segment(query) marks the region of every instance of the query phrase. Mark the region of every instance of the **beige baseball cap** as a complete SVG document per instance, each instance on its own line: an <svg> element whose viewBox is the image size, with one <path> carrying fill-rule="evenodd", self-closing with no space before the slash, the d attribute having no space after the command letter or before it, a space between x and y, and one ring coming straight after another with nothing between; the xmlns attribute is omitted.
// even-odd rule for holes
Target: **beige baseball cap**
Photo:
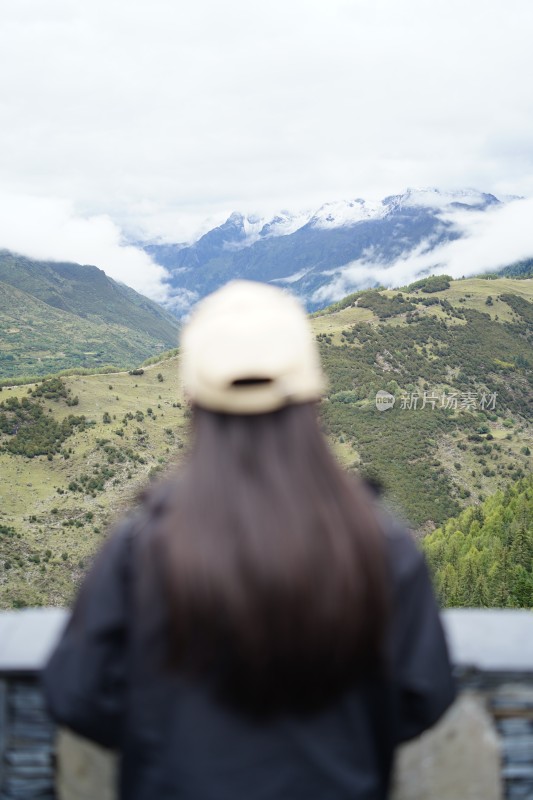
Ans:
<svg viewBox="0 0 533 800"><path fill-rule="evenodd" d="M211 410L237 414L254 414L272 411L288 404L301 403L319 399L325 390L326 381L321 368L317 346L304 309L295 297L272 285L246 280L233 280L201 301L195 308L181 335L181 376L185 393L191 402Z"/></svg>

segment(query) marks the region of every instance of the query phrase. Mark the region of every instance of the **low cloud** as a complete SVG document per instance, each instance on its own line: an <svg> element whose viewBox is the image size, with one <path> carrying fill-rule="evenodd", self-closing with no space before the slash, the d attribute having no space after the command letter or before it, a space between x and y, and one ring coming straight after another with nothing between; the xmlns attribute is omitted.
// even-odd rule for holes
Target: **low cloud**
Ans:
<svg viewBox="0 0 533 800"><path fill-rule="evenodd" d="M94 265L102 269L112 278L159 302L164 302L168 299L167 272L140 249L124 243L119 227L106 215L80 216L69 202L61 199L4 194L0 193L0 247L35 259L72 262Z"/></svg>
<svg viewBox="0 0 533 800"><path fill-rule="evenodd" d="M312 297L315 302L334 301L359 288L365 288L378 284L391 288L402 286L426 275L447 273L452 277L472 276L497 269L533 256L533 198L511 200L507 203L481 211L455 210L441 213L440 217L443 222L451 223L452 229L462 237L445 243L431 249L431 240L425 240L391 264L385 264L370 257L357 260L331 273L332 277L328 285L320 288Z"/></svg>
<svg viewBox="0 0 533 800"><path fill-rule="evenodd" d="M179 317L186 318L191 308L199 299L199 293L182 288L173 289L172 295L165 301L165 306Z"/></svg>

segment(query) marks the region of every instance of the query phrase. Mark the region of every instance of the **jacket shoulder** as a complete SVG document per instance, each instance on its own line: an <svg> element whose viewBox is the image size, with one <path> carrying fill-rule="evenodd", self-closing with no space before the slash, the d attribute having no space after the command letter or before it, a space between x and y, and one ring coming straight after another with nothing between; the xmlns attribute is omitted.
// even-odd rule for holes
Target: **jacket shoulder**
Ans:
<svg viewBox="0 0 533 800"><path fill-rule="evenodd" d="M416 541L413 533L409 528L407 524L382 506L378 506L377 512L380 526L384 536L386 553L393 569L393 573L399 581L408 580L426 562L423 553Z"/></svg>

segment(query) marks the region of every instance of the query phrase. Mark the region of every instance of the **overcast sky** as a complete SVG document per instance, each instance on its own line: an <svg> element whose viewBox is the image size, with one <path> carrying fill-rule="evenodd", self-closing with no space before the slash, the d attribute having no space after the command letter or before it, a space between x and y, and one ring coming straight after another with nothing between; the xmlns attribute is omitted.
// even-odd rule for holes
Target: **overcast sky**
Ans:
<svg viewBox="0 0 533 800"><path fill-rule="evenodd" d="M474 187L500 195L533 196L532 0L193 0L2 0L0 7L0 245L36 254L96 263L110 273L157 297L162 273L141 252L120 247L123 234L180 241L238 209L248 213L317 206L328 200L359 197L377 199L410 186Z"/></svg>

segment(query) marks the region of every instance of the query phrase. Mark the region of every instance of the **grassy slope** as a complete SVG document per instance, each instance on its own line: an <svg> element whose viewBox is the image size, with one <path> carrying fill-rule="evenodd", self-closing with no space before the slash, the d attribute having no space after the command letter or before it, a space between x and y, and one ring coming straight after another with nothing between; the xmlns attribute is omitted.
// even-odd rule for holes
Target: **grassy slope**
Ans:
<svg viewBox="0 0 533 800"><path fill-rule="evenodd" d="M312 319L330 381L329 398L322 405L323 419L335 452L346 466L377 474L389 487L389 500L421 530L428 530L457 513L461 508L507 485L510 478L530 468L530 457L521 451L531 439L532 425L523 412L524 396L531 392L526 369L489 367L496 357L510 364L514 351L530 355L530 347L516 330L507 330L500 321L517 319L506 304L495 299L502 293L518 293L530 301L533 297L533 280L458 281L437 296L449 299L456 308L490 312L491 319L477 316L469 320L446 316L441 306L419 306L419 322L407 324L404 314L380 322L370 309L353 307ZM73 396L79 396L79 405L70 409L63 400L44 402L58 421L71 413L84 414L96 424L66 440L65 448L73 449L67 461L60 455L29 459L0 451L0 524L8 531L0 534L0 606L67 602L89 559L104 537L107 525L118 515L153 469L179 456L188 432L184 409L172 404L182 403L177 374L178 358L174 357L147 368L141 377L122 372L110 375L70 376L64 379ZM462 370L471 368L485 379L501 383L502 397L491 420L472 413L446 414L437 410L401 411L399 400L391 411L378 413L372 400L377 388L386 388L392 376L403 390L410 382L409 370L427 376L428 386L452 390L459 379L445 359L463 358ZM435 354L438 342L418 343L425 319L446 318L449 356ZM92 475L97 466L116 470L101 492L92 495L67 488L84 473ZM112 464L96 440L104 438L124 453L128 448L146 463L130 460ZM347 340L343 333L359 322L371 337L367 342ZM0 400L27 396L29 386L20 386L2 390ZM362 389L356 402L338 402L339 393ZM403 336L410 343L405 352L383 353L385 345L393 350ZM484 432L477 443L468 439L482 423L487 424L491 441ZM126 413L144 412L144 420L121 423ZM101 421L106 410L113 417L111 425ZM494 307L484 305L487 295L494 297ZM475 452L490 444L490 453ZM469 350L470 330L476 339ZM150 406L156 418L146 415Z"/></svg>
<svg viewBox="0 0 533 800"><path fill-rule="evenodd" d="M79 398L79 406L70 409L62 400L45 401L45 405L59 421L71 413L84 414L97 424L69 438L64 445L73 451L68 460L58 455L50 463L45 455L31 459L0 452L0 472L2 476L0 511L0 525L12 526L22 538L0 537L1 555L11 561L12 569L0 571L0 607L16 603L65 602L82 573L88 557L92 555L104 536L106 527L133 496L137 487L145 482L151 470L160 466L160 459L167 460L185 437L186 422L182 409L173 407L179 396L176 357L166 362L145 368L144 376L134 376L124 373L64 378L65 383ZM107 465L116 472L106 483L104 492L97 492L95 496L68 490L69 483L84 473L91 474L97 465ZM108 464L108 458L95 441L104 438L119 449L131 448L145 460L145 464L131 462ZM0 401L14 396L24 397L32 386L21 386L2 390ZM125 413L143 411L144 421L122 424ZM102 420L106 410L112 418L111 424L104 424ZM156 378L159 371L165 376L162 383ZM124 437L119 437L114 431L124 429ZM21 555L21 566L16 563L15 554ZM153 410L153 418L145 413L150 406ZM31 562L32 557L39 557L40 563ZM62 525L71 519L75 525ZM172 434L165 433L165 428L172 428ZM88 512L94 516L90 521L86 517ZM47 561L46 550L52 552Z"/></svg>
<svg viewBox="0 0 533 800"><path fill-rule="evenodd" d="M92 368L111 363L121 367L132 366L158 350L176 345L178 322L161 307L130 289L115 282L95 267L34 261L0 250L0 339L2 346L0 357L0 378L32 374L39 375L74 367Z"/></svg>
<svg viewBox="0 0 533 800"><path fill-rule="evenodd" d="M154 337L167 338L172 337L177 321L160 306L132 289L111 279L104 271L94 266L72 263L37 261L6 251L0 251L0 280L12 285L54 307L60 308L85 318L93 318L113 323L120 317L121 323L132 329L140 330Z"/></svg>
<svg viewBox="0 0 533 800"><path fill-rule="evenodd" d="M83 319L68 311L52 307L16 288L0 282L0 340L2 344L0 356L0 377L6 378L27 374L47 374L76 366L90 368L109 364L132 366L153 352L158 345L162 347L176 342L177 330L171 340L159 340L140 330L133 330L120 323L103 322L96 319Z"/></svg>

